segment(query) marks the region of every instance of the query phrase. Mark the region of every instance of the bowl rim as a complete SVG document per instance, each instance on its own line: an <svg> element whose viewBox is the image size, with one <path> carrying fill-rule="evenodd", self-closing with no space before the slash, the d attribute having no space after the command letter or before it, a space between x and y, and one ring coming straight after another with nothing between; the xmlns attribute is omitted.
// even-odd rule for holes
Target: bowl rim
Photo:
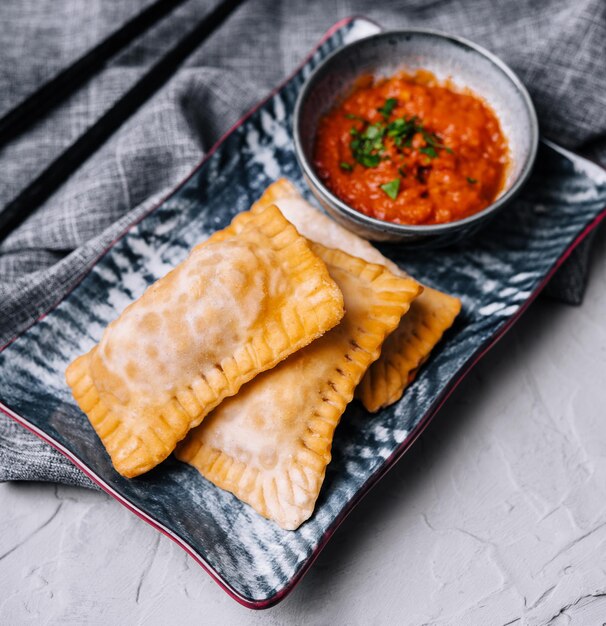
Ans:
<svg viewBox="0 0 606 626"><path fill-rule="evenodd" d="M432 29L416 28L401 29L384 31L354 41L339 48L324 59L307 78L298 94L293 115L293 134L295 153L304 174L315 188L341 213L358 224L362 223L376 231L387 231L394 234L436 235L469 226L483 220L500 209L517 195L529 178L537 155L539 139L539 126L536 111L527 89L519 77L506 63L493 53L472 41L459 36ZM319 178L304 153L299 128L301 110L315 78L336 58L354 47L373 40L396 36L400 37L417 35L439 38L470 49L486 58L509 79L521 96L528 114L530 130L530 147L520 172L509 189L488 206L474 214L461 219L439 224L420 225L395 223L369 216L351 207L328 189Z"/></svg>

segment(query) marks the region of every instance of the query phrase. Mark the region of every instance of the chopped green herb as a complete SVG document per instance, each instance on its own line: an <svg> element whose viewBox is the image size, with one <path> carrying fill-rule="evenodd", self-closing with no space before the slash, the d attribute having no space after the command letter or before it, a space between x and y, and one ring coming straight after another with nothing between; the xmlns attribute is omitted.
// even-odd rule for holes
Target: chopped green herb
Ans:
<svg viewBox="0 0 606 626"><path fill-rule="evenodd" d="M379 122L378 123L372 124L368 126L363 135L368 139L382 139L385 131L385 125Z"/></svg>
<svg viewBox="0 0 606 626"><path fill-rule="evenodd" d="M393 98L387 98L383 106L376 110L383 116L387 121L397 104L397 99Z"/></svg>
<svg viewBox="0 0 606 626"><path fill-rule="evenodd" d="M353 158L364 167L371 168L376 167L383 160L390 159L389 155L384 155L385 151L384 141L386 137L391 138L397 148L411 148L413 139L417 133L421 134L426 145L418 150L430 160L437 158L441 149L449 153L453 153L451 149L442 143L438 135L425 129L416 115L410 118L401 117L387 123L388 118L397 104L397 100L390 97L378 111L383 115L385 122L379 122L371 124L350 114L345 115L351 119L357 119L364 122L365 126L362 130L352 127L349 132L353 138L350 144Z"/></svg>
<svg viewBox="0 0 606 626"><path fill-rule="evenodd" d="M473 184L477 183L477 179L471 178L472 177L467 177L467 181L469 184Z"/></svg>
<svg viewBox="0 0 606 626"><path fill-rule="evenodd" d="M355 129L350 129L350 134L356 138L351 141L350 146L354 159L362 165L368 168L377 166L381 160L381 155L384 151L385 147L383 143L383 139L386 129L385 125L381 123L367 125L363 132L351 132Z"/></svg>
<svg viewBox="0 0 606 626"><path fill-rule="evenodd" d="M400 184L400 178L397 178L389 182L381 185L380 184L380 188L394 201L397 197L399 192Z"/></svg>
<svg viewBox="0 0 606 626"><path fill-rule="evenodd" d="M404 118L398 118L390 123L387 128L387 135L393 139L396 146L400 147L403 145L410 148L414 134L420 131L422 127L417 124L417 117L413 117L408 119Z"/></svg>
<svg viewBox="0 0 606 626"><path fill-rule="evenodd" d="M450 147L446 146L441 142L439 137L434 133L428 131L422 128L420 131L427 145L433 148L438 149L444 149L447 153L452 154L454 153ZM435 158L434 156L430 158Z"/></svg>
<svg viewBox="0 0 606 626"><path fill-rule="evenodd" d="M353 170L353 166L350 164L346 162L341 162L340 164L340 168L343 170L350 172Z"/></svg>
<svg viewBox="0 0 606 626"><path fill-rule="evenodd" d="M405 166L403 165L399 167L398 166L398 171L402 178L406 178Z"/></svg>
<svg viewBox="0 0 606 626"><path fill-rule="evenodd" d="M437 158L438 154L435 147L431 145L422 148L418 151L427 156L431 159Z"/></svg>
<svg viewBox="0 0 606 626"><path fill-rule="evenodd" d="M355 156L356 160L362 165L367 168L371 168L375 167L380 163L381 159L380 155L372 154L366 154L360 153Z"/></svg>
<svg viewBox="0 0 606 626"><path fill-rule="evenodd" d="M439 141L436 135L424 129L421 129L421 133L425 141L429 146L433 146L438 145Z"/></svg>

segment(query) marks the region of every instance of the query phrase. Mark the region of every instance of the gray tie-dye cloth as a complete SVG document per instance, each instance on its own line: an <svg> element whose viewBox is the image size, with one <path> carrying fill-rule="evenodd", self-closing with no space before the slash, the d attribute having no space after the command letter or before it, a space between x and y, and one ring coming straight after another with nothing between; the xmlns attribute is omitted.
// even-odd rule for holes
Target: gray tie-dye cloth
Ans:
<svg viewBox="0 0 606 626"><path fill-rule="evenodd" d="M33 321L67 291L81 271L126 226L156 202L194 167L214 142L248 109L294 69L327 29L336 21L351 14L364 14L390 29L413 26L442 30L470 38L499 55L516 70L531 91L546 137L606 164L606 4L601 0L549 0L539 3L529 0L498 0L375 2L370 5L362 0L276 2L272 0L249 0L193 55L171 81L148 102L30 218L0 245L0 346ZM86 0L10 0L0 3L0 116L19 103L23 98L144 7L150 0ZM0 151L0 207L13 198L28 182L90 126L127 89L206 12L209 2L191 0L120 54L63 105ZM88 486L93 484L63 457L8 418L0 414L0 480L43 480ZM580 246L547 288L550 295L574 304L582 301L591 245Z"/></svg>

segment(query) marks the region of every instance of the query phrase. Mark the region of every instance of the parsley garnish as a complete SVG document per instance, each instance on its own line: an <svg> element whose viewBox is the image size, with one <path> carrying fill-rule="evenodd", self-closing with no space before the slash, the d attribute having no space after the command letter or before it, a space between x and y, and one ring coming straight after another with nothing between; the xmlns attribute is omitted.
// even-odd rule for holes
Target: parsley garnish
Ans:
<svg viewBox="0 0 606 626"><path fill-rule="evenodd" d="M467 177L467 181L469 184L473 184L477 183L477 179L471 178L472 177Z"/></svg>
<svg viewBox="0 0 606 626"><path fill-rule="evenodd" d="M393 201L397 198L399 192L400 184L400 178L395 179L379 186Z"/></svg>
<svg viewBox="0 0 606 626"><path fill-rule="evenodd" d="M443 144L439 136L425 128L417 116L389 119L398 103L395 98L388 98L382 107L376 110L384 117L382 122L371 123L358 116L351 114L345 114L346 118L362 122L363 127L352 127L349 132L352 138L350 145L351 152L354 160L366 168L373 168L378 166L382 160L391 158L386 153L385 139L390 138L400 153L405 148L412 148L412 143L415 135L420 134L423 139L424 145L416 149L426 158L421 164L417 173L419 180L425 179L430 161L438 157L441 149L452 155L452 149ZM403 167L399 167L398 172L401 177L379 186L390 198L395 200L399 192L401 179L406 178L406 173ZM352 171L353 167L350 163L342 162L339 167L346 171Z"/></svg>
<svg viewBox="0 0 606 626"><path fill-rule="evenodd" d="M424 153L431 158L435 158L438 156L437 151L439 149L444 149L448 154L453 154L453 150L449 147L443 144L440 140L438 136L434 133L428 131L421 127L420 131L426 144L428 148L432 148L434 150L429 150L425 148L419 150Z"/></svg>
<svg viewBox="0 0 606 626"><path fill-rule="evenodd" d="M352 128L349 133L355 138L351 141L350 146L354 159L362 165L368 168L377 166L381 160L381 155L385 148L383 142L383 138L385 134L385 125L381 123L377 123L368 125L365 130L361 132Z"/></svg>
<svg viewBox="0 0 606 626"><path fill-rule="evenodd" d="M387 121L397 104L397 98L388 98L385 102L383 106L376 110L383 116L383 118Z"/></svg>
<svg viewBox="0 0 606 626"><path fill-rule="evenodd" d="M419 149L419 151L427 156L431 159L437 158L438 154L435 147L431 145L429 145Z"/></svg>
<svg viewBox="0 0 606 626"><path fill-rule="evenodd" d="M411 146L414 135L422 130L422 126L417 123L418 119L416 116L408 119L404 118L398 118L390 123L387 128L387 135L393 139L396 146L400 148L403 144L406 148Z"/></svg>
<svg viewBox="0 0 606 626"><path fill-rule="evenodd" d="M378 123L372 124L367 127L363 134L363 136L369 139L374 140L382 140L383 136L385 132L385 125L379 122Z"/></svg>

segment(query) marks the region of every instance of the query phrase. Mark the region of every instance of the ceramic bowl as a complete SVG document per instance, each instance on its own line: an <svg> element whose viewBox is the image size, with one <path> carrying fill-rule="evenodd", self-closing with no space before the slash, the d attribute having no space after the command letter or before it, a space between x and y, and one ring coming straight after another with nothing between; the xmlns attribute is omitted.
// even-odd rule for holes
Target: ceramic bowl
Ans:
<svg viewBox="0 0 606 626"><path fill-rule="evenodd" d="M492 53L465 39L437 32L424 30L406 30L381 33L356 41L339 49L318 66L305 83L297 99L293 123L295 151L306 180L316 198L333 218L352 231L370 240L437 246L453 243L472 234L512 201L529 178L536 155L539 135L536 113L527 90L512 70ZM418 69L430 70L439 80L449 79L456 87L468 88L485 99L498 116L510 149L510 164L503 189L493 203L474 215L448 223L432 225L402 225L374 218L357 211L335 195L325 186L316 173L312 156L317 126L320 119L336 102L351 90L354 82L361 75L390 76L401 70L412 72Z"/></svg>

